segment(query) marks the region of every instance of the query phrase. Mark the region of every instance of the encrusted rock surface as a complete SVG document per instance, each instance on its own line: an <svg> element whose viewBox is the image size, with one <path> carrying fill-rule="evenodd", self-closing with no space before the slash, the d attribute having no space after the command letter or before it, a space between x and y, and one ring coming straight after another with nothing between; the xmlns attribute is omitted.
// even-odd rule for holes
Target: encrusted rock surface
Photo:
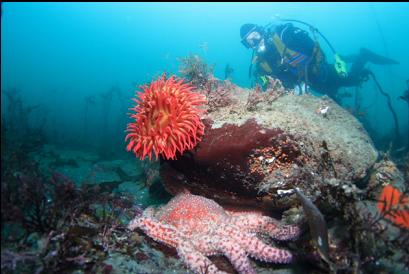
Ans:
<svg viewBox="0 0 409 274"><path fill-rule="evenodd" d="M255 207L282 208L289 207L295 200L295 195L287 195L286 190L298 187L313 200L321 194L321 186L329 182L350 185L362 180L377 160L378 154L364 128L352 115L326 96L318 97L311 95L297 95L276 86L266 91L244 89L234 85L218 84L210 91L209 110L204 119L206 127L203 139L194 150L185 153L176 160L163 161L161 165L161 175L167 190L174 194L186 189L195 194L204 195L221 203ZM223 100L231 103L227 104L219 103ZM217 94L225 97L217 99ZM224 92L227 87L229 92Z"/></svg>

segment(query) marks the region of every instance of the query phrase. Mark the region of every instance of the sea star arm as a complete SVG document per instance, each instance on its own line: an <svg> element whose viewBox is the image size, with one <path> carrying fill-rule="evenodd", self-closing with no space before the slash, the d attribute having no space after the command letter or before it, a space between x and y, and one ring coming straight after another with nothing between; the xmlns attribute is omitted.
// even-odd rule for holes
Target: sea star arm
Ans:
<svg viewBox="0 0 409 274"><path fill-rule="evenodd" d="M229 227L225 229L225 233L228 233L232 239L242 247L248 254L254 258L266 261L266 262L283 263L290 263L294 258L291 252L286 250L273 247L266 244L251 233L242 232L238 230L233 227Z"/></svg>
<svg viewBox="0 0 409 274"><path fill-rule="evenodd" d="M267 234L271 237L278 240L288 240L295 239L299 236L300 232L300 228L298 226L290 225L281 225L278 221L273 218L259 214L253 213L236 213L231 216L232 220L232 224L236 225L246 231L251 232L259 232Z"/></svg>
<svg viewBox="0 0 409 274"><path fill-rule="evenodd" d="M196 250L190 241L182 241L177 248L178 255L182 259L189 269L193 270L196 273L217 274L228 274L225 272L221 271L204 255L200 252Z"/></svg>
<svg viewBox="0 0 409 274"><path fill-rule="evenodd" d="M166 244L175 248L181 240L180 236L176 229L172 225L163 224L159 222L153 218L143 216L138 218L133 219L127 227L132 230L139 228L146 234L150 237L156 241Z"/></svg>
<svg viewBox="0 0 409 274"><path fill-rule="evenodd" d="M256 273L249 260L247 256L246 252L240 244L233 239L227 237L222 238L215 238L216 244L218 248L229 260L233 265L235 269L238 273L247 274L256 274Z"/></svg>
<svg viewBox="0 0 409 274"><path fill-rule="evenodd" d="M260 259L268 262L281 263L289 263L293 261L294 257L290 251L286 250L277 248L267 245L254 236L242 242L248 242L246 243L241 243L246 247L246 251L250 254L249 255L257 259Z"/></svg>

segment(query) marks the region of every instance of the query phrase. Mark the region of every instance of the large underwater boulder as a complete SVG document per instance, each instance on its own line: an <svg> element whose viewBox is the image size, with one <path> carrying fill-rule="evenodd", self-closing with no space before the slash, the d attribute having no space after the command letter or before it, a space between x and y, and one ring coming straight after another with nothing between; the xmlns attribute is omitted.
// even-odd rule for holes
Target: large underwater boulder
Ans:
<svg viewBox="0 0 409 274"><path fill-rule="evenodd" d="M368 171L376 162L378 154L364 128L357 119L327 96L319 97L307 94L303 95L295 95L293 91L284 90L279 81L270 79L270 86L267 91L244 89L225 81L214 81L208 90L200 90L208 99L208 113L203 118L205 125L205 135L195 149L184 153L175 160L163 160L161 164L161 175L166 188L172 195L187 189L194 194L203 195L216 200L221 203L263 208L288 208L297 198L287 190L298 187L313 200L321 195L321 188L328 184L343 184L347 187L352 187L367 176Z"/></svg>

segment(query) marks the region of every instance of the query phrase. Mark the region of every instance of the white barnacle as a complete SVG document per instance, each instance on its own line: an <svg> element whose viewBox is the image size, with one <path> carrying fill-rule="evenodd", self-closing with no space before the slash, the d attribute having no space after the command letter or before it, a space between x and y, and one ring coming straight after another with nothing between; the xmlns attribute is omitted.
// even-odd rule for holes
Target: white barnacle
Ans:
<svg viewBox="0 0 409 274"><path fill-rule="evenodd" d="M322 239L319 235L317 240L318 246L322 246L323 244Z"/></svg>
<svg viewBox="0 0 409 274"><path fill-rule="evenodd" d="M277 193L279 196L288 195L294 193L294 190L293 189L285 190L279 189L278 191L277 189Z"/></svg>
<svg viewBox="0 0 409 274"><path fill-rule="evenodd" d="M329 110L329 106L324 106L326 107L321 107L319 110L320 114L324 114L323 115L327 114L328 110Z"/></svg>
<svg viewBox="0 0 409 274"><path fill-rule="evenodd" d="M274 162L275 161L275 157L270 158L266 159L266 162L269 164Z"/></svg>

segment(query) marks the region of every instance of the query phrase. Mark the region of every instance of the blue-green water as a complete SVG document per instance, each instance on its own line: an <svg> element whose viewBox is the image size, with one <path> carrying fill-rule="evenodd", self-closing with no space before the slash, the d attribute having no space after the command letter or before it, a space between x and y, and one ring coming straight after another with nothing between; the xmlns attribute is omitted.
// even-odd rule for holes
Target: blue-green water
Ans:
<svg viewBox="0 0 409 274"><path fill-rule="evenodd" d="M239 30L241 25L248 22L265 25L278 16L309 22L320 30L341 54L356 54L360 47L366 47L377 53L396 59L401 64L392 66L382 66L370 65L386 92L390 94L393 106L398 114L401 132L407 131L408 105L398 98L407 88L405 81L409 78L409 55L406 48L408 43L409 3L211 3L4 3L1 28L1 90L16 88L24 94L24 100L34 105L41 104L47 111L49 126L53 123L64 129L65 138L76 139L82 126L85 97L103 92L115 85L122 89L124 97L131 97L136 85L149 81L164 72L178 73L179 58L198 53L207 63L215 65L215 75L223 80L225 67L228 63L234 70L233 81L240 86L249 86L248 70L252 52L246 49L240 42ZM373 138L378 139L393 131L393 121L385 101L372 82L364 83L362 109L372 128ZM331 62L332 55L322 38L321 44ZM100 118L98 113L92 118L96 124Z"/></svg>
<svg viewBox="0 0 409 274"><path fill-rule="evenodd" d="M327 258L346 273L403 273L409 269L408 230L406 199L409 194L409 102L400 98L409 88L409 31L409 3L2 3L1 32L1 188L2 207L1 214L1 269L13 273L185 273L187 269L175 254L152 242L142 231L135 232L127 229L131 219L138 218L145 207L166 202L185 186L197 194L220 200L235 209L264 210L263 215L276 216L286 223L301 225L303 235L294 242L282 244L302 259L290 265L257 263L257 270L299 273L328 273ZM363 83L357 100L355 87L341 88L340 93L350 93L353 97L342 99L342 106L353 113L367 131L377 150L352 119L345 119L345 128L325 140L305 139L281 131L258 129L257 123L246 121L251 130L235 131L236 125L228 125L217 134L218 127L210 134L210 150L202 156L192 150L180 156L181 160L140 161L134 154L126 151L125 130L129 121L129 108L134 106L133 98L138 87L164 74L183 76L180 70L181 60L189 56L198 56L214 69L215 77L224 81L227 65L233 69L232 82L241 87L254 88L248 72L253 52L241 44L240 29L243 24L252 23L264 26L270 23L280 23L280 18L304 21L316 27L341 55L357 54L362 47L400 62L394 65L366 64L391 100L389 105L372 78ZM302 96L307 99L290 110L314 101L325 104L316 109L305 108L304 113L329 123L334 121L318 110L328 109L328 101ZM321 36L317 38L330 64L334 62L333 52ZM259 94L253 89L249 97L269 100L282 91L277 88L276 93ZM214 85L207 95L221 87L229 91L236 89L227 82L206 82ZM305 193L307 198L291 199L291 190L297 186ZM235 272L227 260L216 265L229 273ZM231 102L229 94L221 98L216 93L214 101ZM326 233L330 236L330 255L325 252ZM263 116L246 105L246 115ZM390 106L396 114L400 131L396 137L396 125ZM240 112L230 108L231 117L241 117ZM350 137L343 135L344 129L352 125ZM267 131L270 136L266 147L262 142ZM294 121L300 113L291 113L288 121ZM206 131L200 145L206 150ZM330 141L343 139L344 147ZM305 24L293 23L298 27L309 31ZM325 242L314 247L313 238ZM234 240L227 233L221 240ZM326 220L330 233L322 227ZM181 209L189 211L189 206L182 204ZM324 219L317 219L320 209ZM314 97L323 95L312 90ZM291 207L284 215L279 213ZM297 101L299 97L286 97Z"/></svg>

